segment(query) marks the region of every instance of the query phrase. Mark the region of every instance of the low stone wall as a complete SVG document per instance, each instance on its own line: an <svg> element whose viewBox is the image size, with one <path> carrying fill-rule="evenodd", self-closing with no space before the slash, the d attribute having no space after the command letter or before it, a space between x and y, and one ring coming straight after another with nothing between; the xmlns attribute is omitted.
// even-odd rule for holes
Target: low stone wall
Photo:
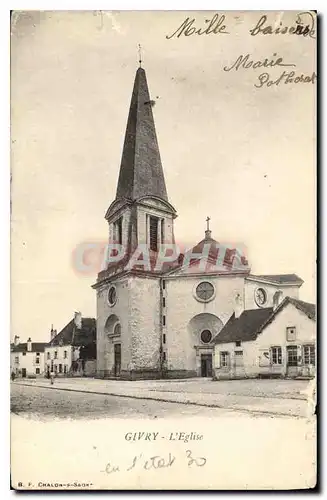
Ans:
<svg viewBox="0 0 327 500"><path fill-rule="evenodd" d="M107 370L98 370L98 371L95 377L101 379L110 379L133 380L148 380L181 379L192 378L197 377L197 372L194 370L168 370L163 372L156 370L144 370L122 371L119 376L115 376L111 371Z"/></svg>

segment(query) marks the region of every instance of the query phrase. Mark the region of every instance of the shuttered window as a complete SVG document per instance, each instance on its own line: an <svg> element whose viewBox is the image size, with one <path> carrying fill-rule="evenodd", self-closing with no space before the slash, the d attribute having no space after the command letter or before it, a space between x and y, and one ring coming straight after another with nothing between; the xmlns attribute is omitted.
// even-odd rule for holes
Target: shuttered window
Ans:
<svg viewBox="0 0 327 500"><path fill-rule="evenodd" d="M163 218L161 221L161 243L164 243L165 237L164 224L165 222Z"/></svg>
<svg viewBox="0 0 327 500"><path fill-rule="evenodd" d="M286 330L286 340L289 341L295 341L296 339L296 327L287 327Z"/></svg>

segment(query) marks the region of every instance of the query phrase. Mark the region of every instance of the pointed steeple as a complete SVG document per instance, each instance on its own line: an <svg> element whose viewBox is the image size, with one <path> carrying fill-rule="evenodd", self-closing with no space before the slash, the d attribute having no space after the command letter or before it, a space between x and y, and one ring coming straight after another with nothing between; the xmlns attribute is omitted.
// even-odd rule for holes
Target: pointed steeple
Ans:
<svg viewBox="0 0 327 500"><path fill-rule="evenodd" d="M144 68L139 67L136 73L126 131L116 195L116 199L121 198L135 200L145 195L156 196L168 202L165 182L156 134L152 110L153 100L151 102Z"/></svg>

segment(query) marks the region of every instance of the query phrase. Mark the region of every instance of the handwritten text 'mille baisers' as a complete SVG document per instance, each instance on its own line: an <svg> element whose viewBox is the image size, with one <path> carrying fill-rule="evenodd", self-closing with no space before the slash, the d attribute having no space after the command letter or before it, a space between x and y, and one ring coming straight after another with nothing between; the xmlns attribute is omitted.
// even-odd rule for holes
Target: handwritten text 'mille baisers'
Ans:
<svg viewBox="0 0 327 500"><path fill-rule="evenodd" d="M315 35L316 31L315 24L315 19L312 12L299 12L291 25L286 25L280 20L270 25L266 15L261 15L254 25L250 27L249 32L250 36L265 35L295 35L312 38L316 38ZM233 26L228 27L228 22L224 14L215 13L211 19L206 19L202 21L202 25L194 18L187 17L177 28L176 30L166 36L167 40L178 38L182 36L189 37L193 35L224 35L232 34L233 30Z"/></svg>
<svg viewBox="0 0 327 500"><path fill-rule="evenodd" d="M276 52L272 57L259 60L255 60L251 59L250 54L241 55L230 65L224 67L223 70L229 72L233 70L238 71L239 69L248 70L250 69L255 70L259 68L291 67L296 67L296 64L284 62L283 57L278 57ZM315 83L317 76L315 72L310 75L298 74L294 71L284 71L276 78L270 77L270 73L266 72L262 73L258 76L258 81L253 85L259 89L265 86L269 87L273 86L277 86L281 83L287 84L292 83L298 84L299 83Z"/></svg>

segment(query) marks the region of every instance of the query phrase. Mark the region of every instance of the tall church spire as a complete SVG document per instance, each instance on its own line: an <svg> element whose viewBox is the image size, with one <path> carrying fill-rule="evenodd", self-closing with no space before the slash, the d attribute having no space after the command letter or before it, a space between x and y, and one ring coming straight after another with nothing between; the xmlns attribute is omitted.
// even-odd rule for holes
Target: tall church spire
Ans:
<svg viewBox="0 0 327 500"><path fill-rule="evenodd" d="M116 199L121 198L135 200L146 195L152 195L168 201L165 182L156 134L152 110L153 101L150 98L145 72L143 68L139 67L136 73L127 124L121 163L116 195Z"/></svg>

